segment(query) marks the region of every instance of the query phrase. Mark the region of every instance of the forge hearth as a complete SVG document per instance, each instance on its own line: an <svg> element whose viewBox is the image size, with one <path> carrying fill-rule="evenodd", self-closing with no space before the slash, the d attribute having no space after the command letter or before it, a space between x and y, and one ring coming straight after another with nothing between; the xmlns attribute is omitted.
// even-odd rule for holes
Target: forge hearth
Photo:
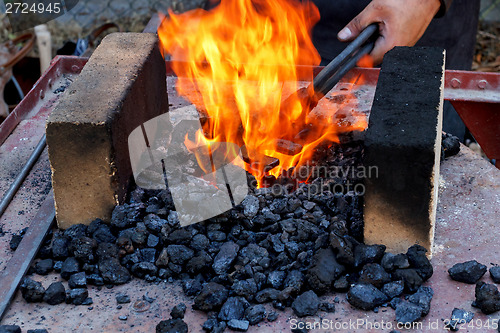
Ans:
<svg viewBox="0 0 500 333"><path fill-rule="evenodd" d="M469 305L474 299L474 286L452 281L446 272L453 264L473 260L486 264L492 262L492 257L499 257L496 237L498 209L498 171L463 146L460 153L442 162L441 168L440 195L436 224L436 243L433 258L434 274L426 284L434 289L435 293L428 316L422 321L423 325L442 323L442 318L449 318L452 311L456 321L459 311L461 317L479 319L484 322L496 318L496 314L487 316ZM190 309L193 299L183 295L182 286L173 279L157 284L134 278L127 284L109 288L93 286L105 283L99 275L89 274L87 278L89 296L95 303L87 306L64 305L51 306L45 303L26 303L19 292L0 324L18 324L25 330L40 327L49 322L53 331L64 332L93 327L106 331L124 330L130 332L154 331L159 320L168 320L172 307L183 301L188 307L183 320L191 327L200 328L207 319L206 314ZM9 166L4 174L16 174L15 166L29 154L28 143L35 145L44 128L44 124L38 120L42 119L51 111L56 97L51 90L63 91L69 84L68 78L75 78L84 61L71 58L57 58L48 75L53 79L51 86L47 82L47 78L39 83L38 88L29 94L21 107L23 111L29 101L36 118L29 116L15 128L0 148L8 160L1 167ZM45 154L19 195L15 197L11 207L1 219L0 246L8 250L11 235L23 229L34 215L37 205L48 191L43 191L44 186L50 187L50 170L47 158ZM356 310L346 300L345 292L349 286L347 279L340 278L334 282L336 290L320 296L319 315L326 320L339 324L359 319L368 325L376 321L394 322L395 311L384 307L377 313ZM288 306L282 313L283 304L264 304L268 314L267 319L259 323L260 327L250 325L249 332L265 331L274 332L289 331L291 325L300 321ZM168 92L172 110L190 104L178 96L174 90L176 79L168 70ZM365 70L373 76L368 87L358 87L354 93L370 100L373 95L373 85L376 79L377 70ZM52 271L46 276L35 275L29 276L46 288L53 282L61 279ZM0 268L9 268L12 251L5 250L4 259L0 263ZM129 294L130 303L116 304L118 294ZM396 292L402 286L395 284L382 289L388 292ZM187 284L191 291L196 290L198 284L194 281ZM247 213L252 214L253 200L248 200ZM211 237L221 237L220 230L211 230ZM154 246L154 237L147 237L147 247ZM379 264L388 269L390 260L386 258ZM38 99L40 89L44 90L46 98L42 101ZM489 297L494 298L493 288L485 287ZM53 267L60 270L62 261L56 260ZM209 325L220 321L209 315ZM39 263L40 272L46 272L45 263ZM480 293L481 304L485 303L486 293ZM403 302L403 309L412 309L411 304ZM195 235L199 245L204 243L201 236ZM343 156L341 160L342 165L352 157ZM489 283L489 276L487 272L481 279ZM151 200L147 206L155 206L159 201ZM107 234L102 230L98 233L101 240ZM405 267L405 261L396 261L398 266ZM80 269L91 270L92 266L84 265ZM259 308L253 309L256 314L255 318L259 318ZM349 84L344 82L339 87L350 88ZM371 101L367 101L365 111L370 109ZM18 111L16 115L23 120L23 113ZM368 332L364 325L357 331ZM377 272L376 266L367 271ZM424 327L423 332L434 331ZM46 319L39 318L42 311ZM319 317L314 317L311 323L317 321ZM41 221L37 215L35 224ZM396 300L390 304L397 307ZM233 321L231 325L243 324ZM0 128L0 134L4 133L4 128ZM453 311L455 307L464 310ZM136 267L147 268L144 264ZM336 311L332 314L333 305Z"/></svg>
<svg viewBox="0 0 500 333"><path fill-rule="evenodd" d="M363 202L365 174L355 171L363 167L364 141L346 140L350 135L344 135L342 142L317 144L310 158L310 164L287 170L276 176L266 175L265 188L255 188L256 178L239 167L245 178L245 186L234 187L227 163L216 157L218 151L216 145L209 145L208 154L191 159L183 158L196 147L192 145L193 135L201 130L197 109L188 106L171 110L166 117L161 115L148 120L130 132L129 143L132 170L138 187L129 193L127 203L115 207L109 217L96 218L88 225L75 223L64 231L55 231L53 240L47 240L40 253L43 259L54 259L52 268L70 283L71 292L57 287L68 303L90 305L95 301L86 297L86 282L98 286L127 284L133 277L156 283L179 281L185 295L194 297L192 308L210 313L204 325L214 332L222 331L227 327L241 331L264 320L268 313L257 305L267 304L280 311L290 307L298 317L314 316L320 311L334 311L334 302L320 302L320 297L331 291L348 292L346 300L357 309L373 310L404 294L412 295L407 302L393 303L398 321L411 322L427 316L433 295L432 289L422 286L434 273L423 246L415 245L393 254L387 252L384 244L364 244ZM277 150L284 155L295 155L305 147L290 140L278 139ZM224 183L216 185L200 177L200 169L208 173L225 168ZM159 329L186 324L179 318L159 322ZM349 125L348 111L344 110L338 116L340 126ZM325 105L342 103L345 98L327 98ZM329 111L319 107L315 118L325 118ZM205 188L211 188L210 201L206 201ZM268 169L276 162L267 155ZM185 145L180 152L171 142ZM25 286L39 286L27 278ZM220 211L216 215L209 210L214 206ZM68 252L61 251L61 244L67 244ZM178 161L167 158L184 154ZM188 123L192 115L197 126ZM142 164L144 155L151 164ZM383 146L383 142L367 148ZM139 146L139 155L132 149ZM276 319L273 313L269 321Z"/></svg>
<svg viewBox="0 0 500 333"><path fill-rule="evenodd" d="M165 114L167 97L163 85L163 68L154 36L116 34L108 37L98 49L72 87L71 93L65 95L50 117L47 127L48 142L53 174L53 180L59 226L65 228L78 223L89 223L97 217L109 221L114 203L123 202L124 192L133 171L137 183L146 188L163 188L166 178L173 189L184 176L180 176L185 170L195 170L200 161L194 160L182 167L183 171L176 177L177 161L167 158L154 158L154 165L147 168L146 181L155 176L156 186L148 187L142 173L143 157L160 154L162 139L155 143L160 136L168 137L160 130L159 115L171 116L165 123L177 124L187 116L199 122L197 109L179 108L172 105L176 111ZM386 244L395 252L403 251L415 242L431 249L436 197L436 165L431 163L439 160L440 149L433 149L440 144L439 125L421 121L423 128L430 129L429 163L420 163L415 170L413 160L421 160L417 151L406 149L409 155L397 157L398 149L391 148L390 140L397 146L400 140L407 140L410 145L418 141L418 135L406 138L405 128L417 128L412 124L396 119L387 128L389 114L386 110L397 110L395 104L401 102L401 118L410 113L408 108L412 108L416 114L431 115L433 110L439 110L442 99L441 89L443 81L433 76L434 71L427 66L428 77L419 81L423 92L435 91L437 98L429 113L419 109L422 96L417 94L406 94L415 100L416 104L403 103L396 97L406 95L402 85L390 82L396 78L389 69L402 67L401 71L406 71L412 76L409 62L405 63L396 58L382 73L382 78L387 77L388 85L380 84L371 123L373 130L368 132L367 169L373 166L379 168L375 178L368 177L368 191L364 217L368 221L364 236L369 242ZM328 114L334 114L339 127L348 129L356 120L350 113L358 113L357 118L368 108L371 95L353 85L340 83L336 94L326 96L311 114L312 119L326 119ZM261 186L290 185L287 189L296 189L300 182L312 180L310 165L284 171L280 177L275 174L280 159L260 155L243 147L241 157L249 172L271 172L257 181ZM183 225L208 218L239 204L246 195L247 188L227 183L228 179L243 175L232 167L225 170L217 191L211 194L217 201L198 211L199 218L193 216L181 221ZM414 202L412 194L402 202L403 195L396 195L400 200L389 205L394 209L385 209L391 200L391 193L384 196L377 194L399 174L399 179L417 179L424 167L431 171L422 176L421 203ZM299 144L301 135L308 135L309 128L304 128L294 140L276 139L276 151L283 156L292 157L306 147ZM321 165L322 151L332 143L317 146L308 163L314 167ZM186 137L181 126L165 125L180 144ZM130 54L129 43L146 43L149 47L140 47L145 52ZM425 60L417 53L428 54L430 50L412 51L416 60L411 63L418 68ZM338 135L341 142L363 138L341 130ZM118 67L112 64L118 53L129 60ZM89 85L98 71L104 77L98 85ZM355 183L340 191L363 191ZM211 169L219 172L213 163L213 152L210 151ZM174 190L174 200L180 209L177 193L183 189ZM388 224L395 233L380 232ZM124 140L131 134L128 149L123 146ZM195 204L202 204L204 200L198 199L187 198ZM401 167L400 159L408 160L408 167ZM400 92L391 91L390 86L398 86ZM402 222L410 216L415 220L410 223ZM436 71L442 71L442 64L436 63ZM417 189L408 183L409 193ZM210 213L210 208L219 206L215 213ZM204 117L202 124L212 123ZM436 89L422 88L433 84ZM393 133L392 139L382 133ZM137 149L141 154L134 158ZM113 87L109 92L103 87ZM391 95L398 101L390 101ZM198 177L200 172L190 173ZM194 100L198 94L193 90ZM382 98L385 93L389 99ZM374 136L369 133L381 133ZM393 229L396 224L401 227Z"/></svg>

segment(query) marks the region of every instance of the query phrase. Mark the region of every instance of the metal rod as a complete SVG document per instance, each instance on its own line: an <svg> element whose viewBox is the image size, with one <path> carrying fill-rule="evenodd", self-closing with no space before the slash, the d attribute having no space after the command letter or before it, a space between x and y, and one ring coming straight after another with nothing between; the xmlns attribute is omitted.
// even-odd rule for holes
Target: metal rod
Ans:
<svg viewBox="0 0 500 333"><path fill-rule="evenodd" d="M0 202L0 216L2 216L14 196L36 162L43 151L46 145L46 135L44 134L37 145L35 149L30 156L28 160L14 181L6 192L4 196Z"/></svg>
<svg viewBox="0 0 500 333"><path fill-rule="evenodd" d="M326 83L331 76L350 58L353 53L357 50L376 32L378 28L378 24L371 24L361 32L357 38L353 41L336 57L314 78L313 83L314 91L320 90L321 86Z"/></svg>
<svg viewBox="0 0 500 333"><path fill-rule="evenodd" d="M317 93L322 97L328 93L342 78L348 72L355 67L357 63L364 55L368 54L372 50L374 46L374 42L371 42L361 48L358 53L357 53L345 63L345 65L329 79L326 81Z"/></svg>
<svg viewBox="0 0 500 333"><path fill-rule="evenodd" d="M21 100L24 99L25 96L18 82L13 75L12 75L11 79L18 92L18 94Z"/></svg>
<svg viewBox="0 0 500 333"><path fill-rule="evenodd" d="M35 257L48 231L52 226L55 216L55 205L52 189L47 195L36 215L32 220L30 225L27 231L11 259L7 264L5 269L0 275L0 321L7 309L14 295L19 284L30 266L32 261Z"/></svg>

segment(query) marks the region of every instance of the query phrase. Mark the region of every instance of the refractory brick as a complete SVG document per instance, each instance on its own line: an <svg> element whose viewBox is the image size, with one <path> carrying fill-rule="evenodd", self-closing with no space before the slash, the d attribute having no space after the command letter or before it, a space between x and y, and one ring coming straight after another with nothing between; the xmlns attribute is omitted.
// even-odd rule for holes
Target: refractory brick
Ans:
<svg viewBox="0 0 500 333"><path fill-rule="evenodd" d="M94 218L109 219L114 205L124 199L128 183L132 173L129 157L127 139L132 130L146 121L167 111L168 105L166 89L165 64L160 52L156 35L143 33L114 33L105 37L74 82L67 89L47 121L46 131L49 155L52 171L52 181L56 205L56 215L59 227L63 229L78 223L90 223Z"/></svg>
<svg viewBox="0 0 500 333"><path fill-rule="evenodd" d="M444 87L444 50L436 48L417 48L397 47L385 55L376 90L365 141L365 167L376 167L377 172L371 173L366 181L365 205L364 212L365 227L364 232L365 242L372 244L377 243L386 245L388 250L395 253L403 252L410 246L417 243L432 251L437 200L441 143L443 93Z"/></svg>

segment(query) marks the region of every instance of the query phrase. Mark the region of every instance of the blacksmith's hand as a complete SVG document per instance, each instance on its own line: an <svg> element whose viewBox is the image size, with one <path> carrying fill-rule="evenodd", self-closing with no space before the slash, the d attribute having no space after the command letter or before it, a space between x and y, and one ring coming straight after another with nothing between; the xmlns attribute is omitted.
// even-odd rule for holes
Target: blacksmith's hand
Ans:
<svg viewBox="0 0 500 333"><path fill-rule="evenodd" d="M392 49L395 46L413 46L421 37L434 17L440 9L441 3L439 0L372 0L370 4L345 27L339 32L337 36L340 41L350 41L357 37L362 30L372 23L378 23L379 27L379 36L370 55L373 57L374 64L381 63L385 53Z"/></svg>

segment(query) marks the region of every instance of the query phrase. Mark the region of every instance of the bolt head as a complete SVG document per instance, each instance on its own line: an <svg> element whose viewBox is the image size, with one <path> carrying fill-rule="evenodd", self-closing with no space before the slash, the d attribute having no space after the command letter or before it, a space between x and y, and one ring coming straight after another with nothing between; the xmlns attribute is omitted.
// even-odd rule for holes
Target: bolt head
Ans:
<svg viewBox="0 0 500 333"><path fill-rule="evenodd" d="M456 88L455 89L460 87L461 83L461 81L459 79L455 78L454 78L451 80L451 84L452 88Z"/></svg>

